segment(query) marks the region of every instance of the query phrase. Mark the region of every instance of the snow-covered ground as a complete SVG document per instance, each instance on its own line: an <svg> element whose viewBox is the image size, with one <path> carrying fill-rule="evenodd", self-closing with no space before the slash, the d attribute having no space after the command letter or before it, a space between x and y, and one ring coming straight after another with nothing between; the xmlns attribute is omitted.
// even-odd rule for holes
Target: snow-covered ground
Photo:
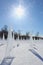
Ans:
<svg viewBox="0 0 43 65"><path fill-rule="evenodd" d="M8 49L9 52L8 54L10 53L10 55L11 57L14 57L13 61L12 62L11 65L43 65L43 40L34 40L34 41L33 40L17 40L17 41L16 40L13 40L11 41L12 44L9 47L11 46L11 48L10 51L9 51L9 48L7 48L7 41L4 40L2 41L0 40L0 65L2 63L2 61L7 54L7 51L6 50ZM6 49L7 48L7 49Z"/></svg>

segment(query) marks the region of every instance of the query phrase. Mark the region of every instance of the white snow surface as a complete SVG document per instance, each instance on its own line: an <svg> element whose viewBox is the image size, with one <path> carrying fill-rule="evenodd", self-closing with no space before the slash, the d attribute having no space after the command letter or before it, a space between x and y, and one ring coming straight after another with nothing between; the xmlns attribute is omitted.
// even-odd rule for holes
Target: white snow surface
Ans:
<svg viewBox="0 0 43 65"><path fill-rule="evenodd" d="M2 41L2 40L0 40L0 65L3 59L7 55L7 51L6 50L8 49L9 53L8 54L10 53L10 55L11 57L14 57L14 60L13 60L11 65L43 65L43 61L39 58L36 56L31 51L29 51L29 49L34 49L43 58L43 40L13 40L11 41L11 45L9 47L7 47L7 45L8 43L7 42L8 42L8 40L5 41L5 40ZM10 47L10 51L9 51L9 47ZM9 43L10 44L10 43ZM2 45L1 45L2 44ZM6 49L7 48L7 49Z"/></svg>

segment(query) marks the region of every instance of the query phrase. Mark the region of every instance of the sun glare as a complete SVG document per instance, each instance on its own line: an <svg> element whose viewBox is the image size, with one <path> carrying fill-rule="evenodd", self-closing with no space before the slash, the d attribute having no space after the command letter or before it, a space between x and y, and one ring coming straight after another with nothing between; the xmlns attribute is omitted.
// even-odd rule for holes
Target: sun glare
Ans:
<svg viewBox="0 0 43 65"><path fill-rule="evenodd" d="M15 15L18 17L22 17L24 14L24 8L20 5L16 8L15 9Z"/></svg>

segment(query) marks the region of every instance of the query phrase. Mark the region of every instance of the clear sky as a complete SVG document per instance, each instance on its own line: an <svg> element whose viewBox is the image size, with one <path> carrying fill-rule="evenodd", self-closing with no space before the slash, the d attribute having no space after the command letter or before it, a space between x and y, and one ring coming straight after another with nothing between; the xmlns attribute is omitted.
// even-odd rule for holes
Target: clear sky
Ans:
<svg viewBox="0 0 43 65"><path fill-rule="evenodd" d="M31 32L31 31L35 33L38 32L40 32L40 34L43 34L43 0L0 0L0 30L2 26L3 27L5 25L9 26L7 27L12 26L13 28L14 29L17 31L20 30L23 32ZM23 16L20 18L16 17L14 13L15 13L14 9L15 11L14 7L15 8L20 5L24 8L24 12L25 12Z"/></svg>

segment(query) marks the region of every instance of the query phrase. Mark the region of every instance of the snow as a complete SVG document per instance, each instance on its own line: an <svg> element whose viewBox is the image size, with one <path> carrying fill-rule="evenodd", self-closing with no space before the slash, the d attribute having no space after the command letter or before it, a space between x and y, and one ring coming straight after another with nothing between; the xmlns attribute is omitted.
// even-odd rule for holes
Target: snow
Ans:
<svg viewBox="0 0 43 65"><path fill-rule="evenodd" d="M9 52L11 57L14 57L14 59L11 65L43 65L43 61L32 53L33 52L29 51L29 49L33 49L34 50L43 58L43 40L30 40L32 41L28 40L14 40L10 43L13 43L9 46L11 46L11 50ZM0 47L0 65L3 59L6 55L7 53L6 54L7 50L6 52L7 42L8 40L5 41L4 39L3 43L0 39L0 44L4 44L1 46Z"/></svg>
<svg viewBox="0 0 43 65"><path fill-rule="evenodd" d="M8 61L10 61L8 57L10 57L11 60L11 57L14 57L13 61L12 61L11 65L43 65L43 40L32 40L32 36L30 40L20 40L18 39L18 40L15 40L12 38L12 36L11 36L11 31L9 31L8 39L6 40L4 39L4 36L3 36L3 40L0 39L0 63L2 65L4 64L4 65L7 65L8 63L6 63L6 61L8 62ZM5 58L5 60L3 60ZM7 58L8 58L8 59ZM9 65L10 65L10 64Z"/></svg>

